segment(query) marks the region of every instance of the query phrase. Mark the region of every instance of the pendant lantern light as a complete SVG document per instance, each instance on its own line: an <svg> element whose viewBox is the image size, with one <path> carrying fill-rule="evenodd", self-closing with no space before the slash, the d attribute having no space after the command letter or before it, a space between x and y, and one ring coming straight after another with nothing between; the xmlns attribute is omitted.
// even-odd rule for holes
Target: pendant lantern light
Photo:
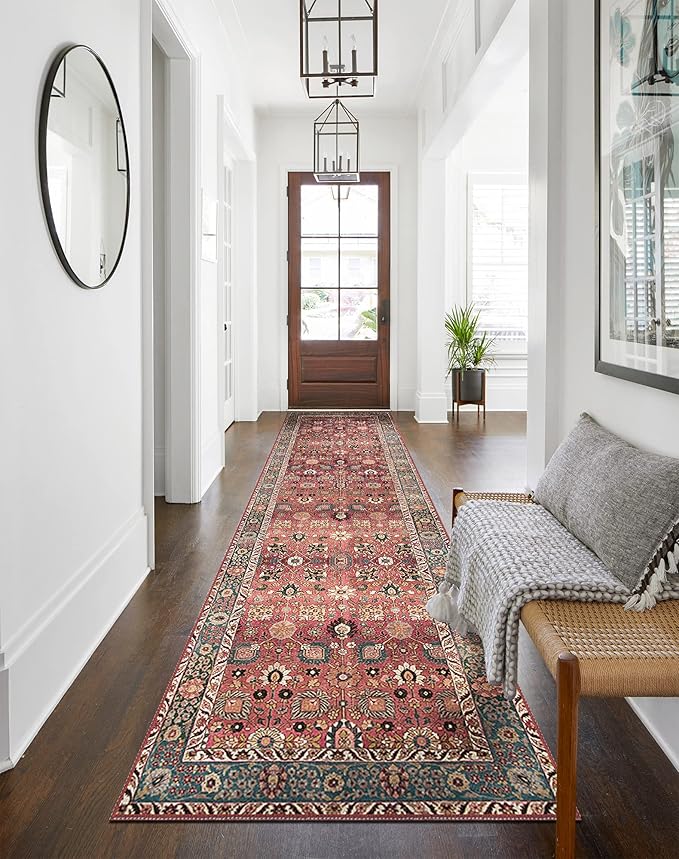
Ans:
<svg viewBox="0 0 679 859"><path fill-rule="evenodd" d="M346 184L360 183L359 148L360 134L358 121L337 97L314 122L314 174L318 183Z"/></svg>
<svg viewBox="0 0 679 859"><path fill-rule="evenodd" d="M377 0L300 0L300 73L307 95L311 98L327 98L335 95L345 98L374 96L378 53Z"/></svg>

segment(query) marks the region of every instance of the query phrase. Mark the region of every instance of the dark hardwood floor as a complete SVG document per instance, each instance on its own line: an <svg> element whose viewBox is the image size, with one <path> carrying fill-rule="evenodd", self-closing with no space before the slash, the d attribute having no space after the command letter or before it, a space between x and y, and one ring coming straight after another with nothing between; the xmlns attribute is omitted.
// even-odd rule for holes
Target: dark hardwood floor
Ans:
<svg viewBox="0 0 679 859"><path fill-rule="evenodd" d="M0 857L227 857L285 857L289 859L352 859L432 857L551 857L555 830L552 823L335 824L108 823L109 815L280 426L283 415L265 413L256 424L237 424L226 435L228 465L199 506L157 505L157 570L147 579L14 770L0 776ZM583 700L581 711L579 805L584 819L578 825L578 855L585 857L679 857L679 776L624 701ZM394 416L445 523L450 521L450 489L455 485L475 489L522 489L525 466L525 420L521 414L489 414L485 425L474 414L463 414L458 425L417 425L409 413ZM551 747L555 747L555 686L529 641L522 641L521 685Z"/></svg>

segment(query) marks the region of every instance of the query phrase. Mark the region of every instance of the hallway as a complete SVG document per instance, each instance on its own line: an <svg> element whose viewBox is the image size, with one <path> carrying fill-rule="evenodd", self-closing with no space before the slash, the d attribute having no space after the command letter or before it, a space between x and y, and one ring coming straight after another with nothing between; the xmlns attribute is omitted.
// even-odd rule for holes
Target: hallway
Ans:
<svg viewBox="0 0 679 859"><path fill-rule="evenodd" d="M55 710L17 768L4 777L0 791L0 853L5 857L61 855L71 857L116 856L361 857L410 857L425 849L428 856L540 856L551 856L554 829L550 823L440 825L360 824L306 824L120 825L108 823L110 811L228 545L285 415L265 412L255 424L238 423L226 434L226 467L198 506L157 504L157 565ZM676 812L679 790L673 767L624 701L582 701L580 804L586 818L578 826L578 856L672 856L679 834ZM495 412L483 425L470 413L451 425L419 425L405 412L393 415L445 524L450 522L450 489L456 485L478 490L522 490L525 471L525 415ZM529 642L523 642L521 686L552 750L555 746L555 699L553 682ZM632 819L655 821L643 831Z"/></svg>

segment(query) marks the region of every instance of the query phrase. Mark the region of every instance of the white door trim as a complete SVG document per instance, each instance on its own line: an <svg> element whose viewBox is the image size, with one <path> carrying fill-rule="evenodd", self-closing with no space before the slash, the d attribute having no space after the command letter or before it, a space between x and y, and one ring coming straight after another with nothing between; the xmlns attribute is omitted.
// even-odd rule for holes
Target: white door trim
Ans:
<svg viewBox="0 0 679 859"><path fill-rule="evenodd" d="M154 368L153 353L153 212L152 39L156 41L168 58L166 104L170 108L167 174L174 179L168 186L168 278L166 348L166 496L168 501L190 503L200 501L200 327L199 280L200 106L200 59L187 37L174 11L165 0L145 0L142 6L141 97L141 149L139 170L141 175L142 322L143 500L148 522L148 547L149 567L154 567L154 436L153 389ZM184 133L180 144L171 138L177 129Z"/></svg>

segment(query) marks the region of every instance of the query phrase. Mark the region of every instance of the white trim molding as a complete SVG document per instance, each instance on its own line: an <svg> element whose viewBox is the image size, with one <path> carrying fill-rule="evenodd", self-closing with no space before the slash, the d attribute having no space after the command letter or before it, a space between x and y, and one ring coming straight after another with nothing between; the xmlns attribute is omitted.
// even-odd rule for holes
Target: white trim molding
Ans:
<svg viewBox="0 0 679 859"><path fill-rule="evenodd" d="M0 656L0 772L14 766L122 612L149 572L147 561L147 521L143 509L139 509L111 538L103 547L68 579L56 594L36 612L6 644Z"/></svg>
<svg viewBox="0 0 679 859"><path fill-rule="evenodd" d="M201 483L201 498L214 481L224 467L224 436L223 432L217 432L203 445L201 455L202 468Z"/></svg>
<svg viewBox="0 0 679 859"><path fill-rule="evenodd" d="M415 420L419 423L448 423L448 407L447 398L444 393L425 393L417 391L416 396Z"/></svg>
<svg viewBox="0 0 679 859"><path fill-rule="evenodd" d="M676 698L626 698L628 703L657 743L674 766L679 772L679 740L676 729L678 708Z"/></svg>

